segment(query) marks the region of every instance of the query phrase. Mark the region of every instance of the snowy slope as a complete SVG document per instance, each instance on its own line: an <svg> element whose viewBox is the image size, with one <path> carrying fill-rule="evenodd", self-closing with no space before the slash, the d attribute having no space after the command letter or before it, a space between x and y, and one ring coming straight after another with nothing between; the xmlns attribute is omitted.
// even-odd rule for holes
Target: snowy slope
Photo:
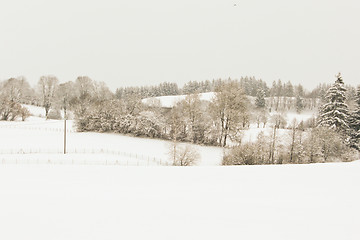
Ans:
<svg viewBox="0 0 360 240"><path fill-rule="evenodd" d="M143 99L142 102L146 104L155 102L154 101L154 99L157 100L159 100L160 104L161 107L172 108L176 103L181 101L185 99L187 95L177 95L175 96L164 96L148 98ZM200 100L207 101L211 101L215 95L215 93L213 92L209 92L207 93L200 93L199 96Z"/></svg>
<svg viewBox="0 0 360 240"><path fill-rule="evenodd" d="M22 106L27 108L32 116L41 117L45 118L45 111L44 107L40 107L36 106L23 104Z"/></svg>
<svg viewBox="0 0 360 240"><path fill-rule="evenodd" d="M169 153L171 142L162 140L131 137L118 134L100 133L90 133L92 132L81 133L75 132L72 119L67 121L67 151L69 155L65 157L60 157L63 150L63 138L64 120L46 120L42 118L32 116L24 122L18 121L14 122L0 121L0 162L13 163L31 163L38 162L43 163L47 162L56 163L75 163L83 164L85 159L87 164L98 163L107 164L136 165L157 165L170 164ZM199 165L218 165L221 163L222 153L222 148L201 146L194 146L199 152L201 157ZM50 158L47 154L52 154Z"/></svg>
<svg viewBox="0 0 360 240"><path fill-rule="evenodd" d="M360 240L360 196L359 192L360 176L360 162L347 163L298 165L219 167L151 167L36 165L0 165L0 239L13 240L25 239L48 240L96 240L140 239L173 240L181 239L232 240L244 239L309 240L336 240L340 239L353 240Z"/></svg>
<svg viewBox="0 0 360 240"><path fill-rule="evenodd" d="M116 134L94 133L77 133L74 128L72 119L67 121L67 152L70 154L64 158L54 155L63 153L63 134L64 122L61 120L46 120L42 117L36 117L43 111L43 108L31 106L27 106L34 116L29 117L25 122L8 122L0 121L0 129L2 136L0 139L0 161L4 161L10 163L31 163L38 162L42 163L49 162L49 157L45 154L51 154L52 163L75 163L83 164L86 158L86 164L101 163L127 165L157 165L170 164L169 157L170 142L162 140L138 138ZM201 158L198 165L220 165L222 157L222 149L217 147L196 146L195 147L200 153ZM262 130L267 136L271 136L272 128L257 128L253 124L249 130L244 131L243 142L255 141L258 135ZM311 113L300 114L288 113L288 119L295 116L298 120L305 119L311 116ZM281 129L278 134L284 141L288 138L289 131ZM202 97L210 99L211 93ZM28 155L33 153L33 157Z"/></svg>

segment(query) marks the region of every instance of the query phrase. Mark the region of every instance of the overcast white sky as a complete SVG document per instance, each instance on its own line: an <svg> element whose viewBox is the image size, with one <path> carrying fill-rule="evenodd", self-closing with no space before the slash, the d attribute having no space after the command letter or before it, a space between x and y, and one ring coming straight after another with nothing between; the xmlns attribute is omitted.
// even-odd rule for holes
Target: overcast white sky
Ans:
<svg viewBox="0 0 360 240"><path fill-rule="evenodd" d="M264 79L270 86L273 80L291 81L296 84L302 83L308 90L323 82L333 82L338 71L342 72L345 83L360 85L360 2L356 0L304 0L300 1L282 0L151 0L103 0L99 1L85 0L0 0L0 79L24 75L31 84L35 84L41 75L54 74L62 82L73 80L80 75L87 75L97 81L104 81L113 90L121 86L157 84L164 81L177 82L180 86L187 81L246 76L253 76Z"/></svg>

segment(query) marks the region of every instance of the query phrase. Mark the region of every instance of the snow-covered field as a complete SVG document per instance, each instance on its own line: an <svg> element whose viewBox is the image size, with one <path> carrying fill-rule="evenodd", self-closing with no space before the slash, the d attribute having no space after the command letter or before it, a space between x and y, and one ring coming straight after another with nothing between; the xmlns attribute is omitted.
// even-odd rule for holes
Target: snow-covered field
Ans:
<svg viewBox="0 0 360 240"><path fill-rule="evenodd" d="M41 107L30 105L23 104L22 106L27 108L31 114L32 115L37 117L41 117L44 118L46 113L45 114L45 109L42 107Z"/></svg>
<svg viewBox="0 0 360 240"><path fill-rule="evenodd" d="M360 176L360 161L349 163L298 165L216 167L138 167L87 165L0 165L0 239L68 240L91 239L107 240L130 239L154 239L158 240L179 239L248 239L304 240L333 239L360 240L360 196L359 192Z"/></svg>
<svg viewBox="0 0 360 240"><path fill-rule="evenodd" d="M171 164L169 154L171 142L162 140L131 137L118 134L102 133L81 133L75 132L72 119L67 121L67 153L65 157L63 154L64 136L64 124L63 120L46 120L36 115L43 110L40 108L31 106L29 109L34 116L29 117L25 122L18 121L14 122L0 121L0 163L40 163L63 164L108 164L131 165L167 165ZM200 158L199 165L220 165L222 157L222 148L201 146L194 146L200 154Z"/></svg>
<svg viewBox="0 0 360 240"><path fill-rule="evenodd" d="M307 239L338 239L355 240L360 239L360 173L360 162L326 164L220 167L222 148L196 146L201 156L200 166L190 167L167 167L165 163L170 164L168 154L170 142L161 140L137 138L118 134L90 133L76 133L71 120L67 122L67 144L68 154L63 155L63 121L46 120L35 114L24 122L0 122L0 239L61 240L97 239L101 240L134 239L250 239L302 240ZM250 141L261 129L254 128L246 133ZM42 110L37 108L31 108L32 112Z"/></svg>
<svg viewBox="0 0 360 240"><path fill-rule="evenodd" d="M14 122L0 121L0 130L1 134L0 143L0 162L5 163L41 163L64 164L107 164L130 165L170 165L169 152L171 143L168 141L153 139L139 138L117 134L103 133L79 133L75 131L72 120L67 120L67 153L65 157L62 153L63 151L63 136L64 122L61 120L45 120L44 116L45 112L43 108L29 105L25 105L30 111L33 116L29 117L25 122L18 121ZM223 153L221 148L200 146L196 145L195 147L200 154L200 160L198 164L205 166L220 165ZM243 133L243 142L255 141L259 132L264 132L265 136L270 136L272 132L272 128L257 128L253 123L251 128ZM286 115L287 120L290 121L295 118L298 122L302 120L306 120L314 115L313 111L300 114L288 112ZM279 129L279 136L284 136L283 139L289 138L289 130ZM202 98L210 100L214 93L204 93ZM158 97L168 105L167 97Z"/></svg>

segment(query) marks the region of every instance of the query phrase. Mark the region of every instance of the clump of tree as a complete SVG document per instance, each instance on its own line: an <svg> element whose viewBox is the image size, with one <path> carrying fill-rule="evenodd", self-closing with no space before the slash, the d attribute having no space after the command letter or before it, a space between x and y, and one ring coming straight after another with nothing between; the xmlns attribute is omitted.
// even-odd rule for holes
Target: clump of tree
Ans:
<svg viewBox="0 0 360 240"><path fill-rule="evenodd" d="M38 88L42 101L42 105L45 109L45 115L47 119L48 117L49 112L55 100L55 93L56 89L58 86L58 80L55 76L49 75L48 76L44 76L40 77L38 84Z"/></svg>
<svg viewBox="0 0 360 240"><path fill-rule="evenodd" d="M293 126L286 139L273 138L271 134L265 135L263 133L259 134L256 141L244 143L229 149L223 157L223 165L245 165L268 164L294 164L315 163L319 163L341 161L349 161L356 160L358 155L356 151L346 144L339 133L332 129L321 127L310 129L306 131L300 128L300 125L293 125Z"/></svg>
<svg viewBox="0 0 360 240"><path fill-rule="evenodd" d="M28 110L21 105L25 100L29 98L30 92L30 87L25 78L21 77L17 78L11 78L5 81L0 82L0 120L13 121L20 117L23 121L30 115Z"/></svg>
<svg viewBox="0 0 360 240"><path fill-rule="evenodd" d="M267 164L271 163L268 155L270 151L268 142L268 138L267 138L262 131L257 137L257 140L254 142L249 142L243 143L234 147L230 148L223 157L222 165L248 165Z"/></svg>
<svg viewBox="0 0 360 240"><path fill-rule="evenodd" d="M117 99L125 99L129 97L129 96L133 96L135 95L140 98L156 97L159 96L177 95L181 94L181 90L178 87L176 83L165 82L163 83L158 84L160 85L152 86L130 87L125 87L117 88L115 92L115 95Z"/></svg>
<svg viewBox="0 0 360 240"><path fill-rule="evenodd" d="M176 142L174 142L170 145L170 149L169 156L173 164L173 166L191 166L196 165L200 158L200 155L198 151L192 146L188 144L181 144L181 145Z"/></svg>
<svg viewBox="0 0 360 240"><path fill-rule="evenodd" d="M285 127L286 121L282 118L281 114L273 114L271 121L273 125L272 131L266 138L262 133L255 142L243 143L228 150L223 159L223 165L233 165L272 164L295 163L309 163L341 161L348 161L355 160L358 154L356 150L359 150L360 128L360 86L353 98L356 104L354 110L350 112L346 101L347 99L346 89L341 74L337 74L335 83L329 88L324 96L323 105L320 107L318 119L311 119L306 122L297 123L295 120L290 126L288 139L282 138L282 142L278 137L278 129ZM257 103L261 101L256 100Z"/></svg>
<svg viewBox="0 0 360 240"><path fill-rule="evenodd" d="M246 124L247 118L245 117L248 113L247 103L248 101L242 89L237 82L231 81L223 84L218 87L215 96L214 100L210 103L210 111L216 127L218 128L218 145L225 147L227 143L228 138L235 139L240 130L244 128Z"/></svg>

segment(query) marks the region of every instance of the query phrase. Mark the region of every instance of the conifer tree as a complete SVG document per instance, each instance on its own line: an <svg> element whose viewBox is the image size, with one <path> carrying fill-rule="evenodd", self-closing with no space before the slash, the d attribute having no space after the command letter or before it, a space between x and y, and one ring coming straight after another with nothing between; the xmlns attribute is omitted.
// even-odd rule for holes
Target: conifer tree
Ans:
<svg viewBox="0 0 360 240"><path fill-rule="evenodd" d="M345 103L346 99L345 95L346 91L342 77L340 73L336 75L336 79L337 78L335 82L328 90L325 97L326 102L321 108L319 112L319 118L318 125L326 127L333 129L338 132L345 133L349 127L348 123L349 113L347 104Z"/></svg>
<svg viewBox="0 0 360 240"><path fill-rule="evenodd" d="M259 89L256 96L255 103L256 107L259 108L264 108L265 106L265 91L263 89Z"/></svg>
<svg viewBox="0 0 360 240"><path fill-rule="evenodd" d="M297 113L299 113L304 109L303 100L299 95L297 95L296 100L296 109Z"/></svg>
<svg viewBox="0 0 360 240"><path fill-rule="evenodd" d="M360 151L360 86L358 86L357 91L355 97L356 107L354 111L352 112L351 112L349 121L350 131L350 146Z"/></svg>

